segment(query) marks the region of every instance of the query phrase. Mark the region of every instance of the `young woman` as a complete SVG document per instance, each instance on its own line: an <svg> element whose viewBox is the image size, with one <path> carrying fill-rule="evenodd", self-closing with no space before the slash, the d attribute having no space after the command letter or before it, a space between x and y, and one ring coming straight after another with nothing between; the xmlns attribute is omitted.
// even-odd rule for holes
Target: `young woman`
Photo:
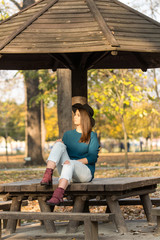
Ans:
<svg viewBox="0 0 160 240"><path fill-rule="evenodd" d="M96 133L91 130L94 125L96 121L92 118L94 113L92 108L87 104L82 105L78 103L71 106L74 113L74 122L76 129L65 132L62 140L58 139L54 145L51 151L47 161L47 167L40 185L52 185L52 178L53 170L57 167L58 171L60 175L58 187L54 192L51 199L47 201L47 205L57 205L63 200L64 192L71 180L74 182L90 182L94 178L95 166L98 157L99 147L98 139Z"/></svg>

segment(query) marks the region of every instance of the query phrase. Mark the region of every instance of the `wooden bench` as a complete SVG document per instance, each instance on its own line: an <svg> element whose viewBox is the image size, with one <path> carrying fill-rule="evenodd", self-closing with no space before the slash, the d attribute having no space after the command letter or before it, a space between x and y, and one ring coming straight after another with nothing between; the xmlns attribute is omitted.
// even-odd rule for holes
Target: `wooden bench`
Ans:
<svg viewBox="0 0 160 240"><path fill-rule="evenodd" d="M153 224L154 220L151 213L151 211L153 202L151 200L149 194L154 193L156 190L157 186L160 182L160 177L127 177L121 178L96 178L91 181L93 182L85 183L71 183L67 188L65 192L65 198L72 200L73 212L81 212L81 213L89 211L88 203L97 206L103 204L107 207L106 211L115 214L115 223L118 231L123 234L128 231L127 227L120 205L124 204L128 205L132 204L134 205L138 203L143 206L144 211L148 222ZM7 198L4 200L12 200L10 212L20 211L22 201L27 200L31 201L34 200L38 200L39 205L41 212L50 212L52 211L48 205L46 204L46 200L52 196L53 192L57 187L58 183L58 178L53 178L53 185L48 188L40 185L41 179L35 179L4 184L0 184L0 196L4 196ZM7 230L13 233L16 229L17 223L16 219L8 219L7 226ZM67 227L68 228L68 232L72 229L76 230L78 226L78 221L70 221ZM44 224L47 231L54 232L53 225L48 222L46 225L47 220L43 220ZM130 200L126 203L126 198L131 198L139 196L139 200ZM95 199L97 200L94 202L89 201Z"/></svg>
<svg viewBox="0 0 160 240"><path fill-rule="evenodd" d="M1 210L4 211L9 211L12 203L11 199L10 201L0 201L0 212ZM6 228L7 223L7 219L3 219L3 228ZM23 200L25 201L22 201L22 206L27 206L28 205L28 201L27 200ZM20 226L20 221L19 224Z"/></svg>
<svg viewBox="0 0 160 240"><path fill-rule="evenodd" d="M0 210L7 211L11 210L10 209L10 208L12 201L11 200L9 201L0 201Z"/></svg>
<svg viewBox="0 0 160 240"><path fill-rule="evenodd" d="M4 219L16 219L35 220L45 220L49 221L62 220L62 221L67 220L78 221L82 221L84 222L85 240L98 240L98 221L113 221L114 219L114 214L110 213L109 214L105 214L97 213L99 214L93 213L72 213L64 212L66 213L38 212L13 212L7 211L5 212L0 212L0 227L1 225L1 220ZM0 238L1 240L2 233L1 226L0 229Z"/></svg>
<svg viewBox="0 0 160 240"><path fill-rule="evenodd" d="M151 212L153 216L156 216L157 218L157 232L160 233L160 207L155 207L157 208L152 208Z"/></svg>
<svg viewBox="0 0 160 240"><path fill-rule="evenodd" d="M134 206L138 205L142 205L142 203L141 199L137 198L127 198L125 199L119 199L118 201L121 207L122 206L127 206L134 205ZM106 200L104 199L98 200L96 199L92 199L88 201L88 205L91 206L106 206ZM60 206L73 206L73 200L64 200L64 201L60 203ZM152 205L154 205L158 207L159 205L160 207L160 198L151 198Z"/></svg>
<svg viewBox="0 0 160 240"><path fill-rule="evenodd" d="M11 200L9 201L0 201L0 210L5 211L9 211L11 206L12 201ZM7 220L5 219L3 219L3 228L6 228L7 222Z"/></svg>

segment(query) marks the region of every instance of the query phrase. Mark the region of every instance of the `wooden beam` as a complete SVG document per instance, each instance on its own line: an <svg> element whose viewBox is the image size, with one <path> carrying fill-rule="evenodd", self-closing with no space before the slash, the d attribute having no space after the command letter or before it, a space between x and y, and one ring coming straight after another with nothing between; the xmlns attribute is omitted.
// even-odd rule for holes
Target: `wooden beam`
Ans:
<svg viewBox="0 0 160 240"><path fill-rule="evenodd" d="M83 69L87 69L87 65L86 67L87 63L87 62L89 58L92 54L92 52L84 52L86 53L82 53L81 56L80 65Z"/></svg>
<svg viewBox="0 0 160 240"><path fill-rule="evenodd" d="M86 102L87 100L87 70L83 69L80 66L79 68L73 69L72 72L72 97L82 97L86 98Z"/></svg>
<svg viewBox="0 0 160 240"><path fill-rule="evenodd" d="M67 54L63 53L61 54L66 61L70 67L71 69L75 69L75 66L72 60Z"/></svg>
<svg viewBox="0 0 160 240"><path fill-rule="evenodd" d="M17 31L13 31L11 35L4 39L4 42L3 40L0 46L0 50L1 50L8 44L18 35L30 25L38 18L43 14L51 7L57 2L59 1L57 0L53 0L51 1L40 11L34 15L32 16L34 17L32 17L21 26L20 26L19 30L18 28Z"/></svg>
<svg viewBox="0 0 160 240"><path fill-rule="evenodd" d="M87 3L89 8L90 8L90 10L92 14L98 23L107 41L108 42L109 42L112 47L119 47L119 45L115 38L111 32L105 21L97 7L94 1L92 0L86 0Z"/></svg>
<svg viewBox="0 0 160 240"><path fill-rule="evenodd" d="M96 54L95 52L92 59L92 55L91 57L87 63L87 69L95 68L94 67L95 63L96 64L110 53L109 51L107 52L108 51L104 52L100 52L100 55L99 52L97 56L97 52Z"/></svg>
<svg viewBox="0 0 160 240"><path fill-rule="evenodd" d="M145 71L143 72L147 71L148 67L147 63L143 60L145 59L142 59L141 55L140 57L140 53L137 53L135 52L133 53L140 65L140 69L141 67L142 71Z"/></svg>
<svg viewBox="0 0 160 240"><path fill-rule="evenodd" d="M71 69L71 66L67 63L69 62L65 62L67 61L59 54L47 54L50 56L55 59L55 60L59 62L66 68Z"/></svg>

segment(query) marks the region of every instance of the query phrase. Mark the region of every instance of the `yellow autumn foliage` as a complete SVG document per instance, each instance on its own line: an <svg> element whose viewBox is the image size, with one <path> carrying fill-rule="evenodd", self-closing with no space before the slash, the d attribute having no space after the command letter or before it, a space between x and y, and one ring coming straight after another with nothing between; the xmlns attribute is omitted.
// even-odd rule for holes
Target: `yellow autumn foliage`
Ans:
<svg viewBox="0 0 160 240"><path fill-rule="evenodd" d="M46 141L53 140L55 140L58 136L59 135L58 124L57 109L54 105L54 107L49 107L51 108L46 107L45 110L45 119L46 135Z"/></svg>

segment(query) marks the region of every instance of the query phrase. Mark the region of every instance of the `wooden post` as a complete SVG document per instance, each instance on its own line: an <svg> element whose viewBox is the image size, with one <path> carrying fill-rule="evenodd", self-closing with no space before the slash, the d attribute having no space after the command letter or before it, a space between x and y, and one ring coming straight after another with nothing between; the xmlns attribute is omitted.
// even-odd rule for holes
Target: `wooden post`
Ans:
<svg viewBox="0 0 160 240"><path fill-rule="evenodd" d="M2 220L0 218L0 238L1 240L2 232Z"/></svg>
<svg viewBox="0 0 160 240"><path fill-rule="evenodd" d="M56 227L55 229L54 221L48 220L44 220L44 224L47 232L51 233L56 232ZM51 212L50 206L48 206L42 197L38 197L39 207L40 205L41 212Z"/></svg>
<svg viewBox="0 0 160 240"><path fill-rule="evenodd" d="M79 103L83 104L87 103L87 98L88 94L87 87L87 70L84 69L80 67L72 70L72 104Z"/></svg>
<svg viewBox="0 0 160 240"><path fill-rule="evenodd" d="M68 69L58 69L57 72L57 79L58 87L57 85L58 91L58 101L57 99L58 107L58 119L59 133L59 137L62 138L65 131L73 129L72 128L72 111L71 104L72 106L71 91L71 71Z"/></svg>
<svg viewBox="0 0 160 240"><path fill-rule="evenodd" d="M94 240L98 240L98 222L92 222L90 218L86 218L84 221L85 236L85 240L90 240L88 239Z"/></svg>
<svg viewBox="0 0 160 240"><path fill-rule="evenodd" d="M12 219L8 219L7 223L6 232L9 233L14 233L16 230L17 220ZM10 211L20 211L22 200L19 200L18 202L18 197L14 197L12 200L12 202L11 206Z"/></svg>
<svg viewBox="0 0 160 240"><path fill-rule="evenodd" d="M154 223L156 222L156 218L152 216L151 211L152 207L152 203L150 198L148 194L143 194L145 195L140 195L140 197L143 207L144 211L146 215L147 221L150 223Z"/></svg>
<svg viewBox="0 0 160 240"><path fill-rule="evenodd" d="M73 208L73 212L81 212L79 213L83 212L85 204L85 201L83 201L81 196L76 196L78 197L75 197ZM66 232L69 233L75 233L79 224L79 221L70 221L67 227L67 228Z"/></svg>
<svg viewBox="0 0 160 240"><path fill-rule="evenodd" d="M122 233L122 234L127 232L127 227L121 211L120 206L118 200L113 201L110 196L109 198L107 195L106 199L107 205L108 205L111 212L112 213L116 214L115 215L115 223L117 228L120 233Z"/></svg>
<svg viewBox="0 0 160 240"><path fill-rule="evenodd" d="M157 216L157 222L156 233L160 234L160 216Z"/></svg>

